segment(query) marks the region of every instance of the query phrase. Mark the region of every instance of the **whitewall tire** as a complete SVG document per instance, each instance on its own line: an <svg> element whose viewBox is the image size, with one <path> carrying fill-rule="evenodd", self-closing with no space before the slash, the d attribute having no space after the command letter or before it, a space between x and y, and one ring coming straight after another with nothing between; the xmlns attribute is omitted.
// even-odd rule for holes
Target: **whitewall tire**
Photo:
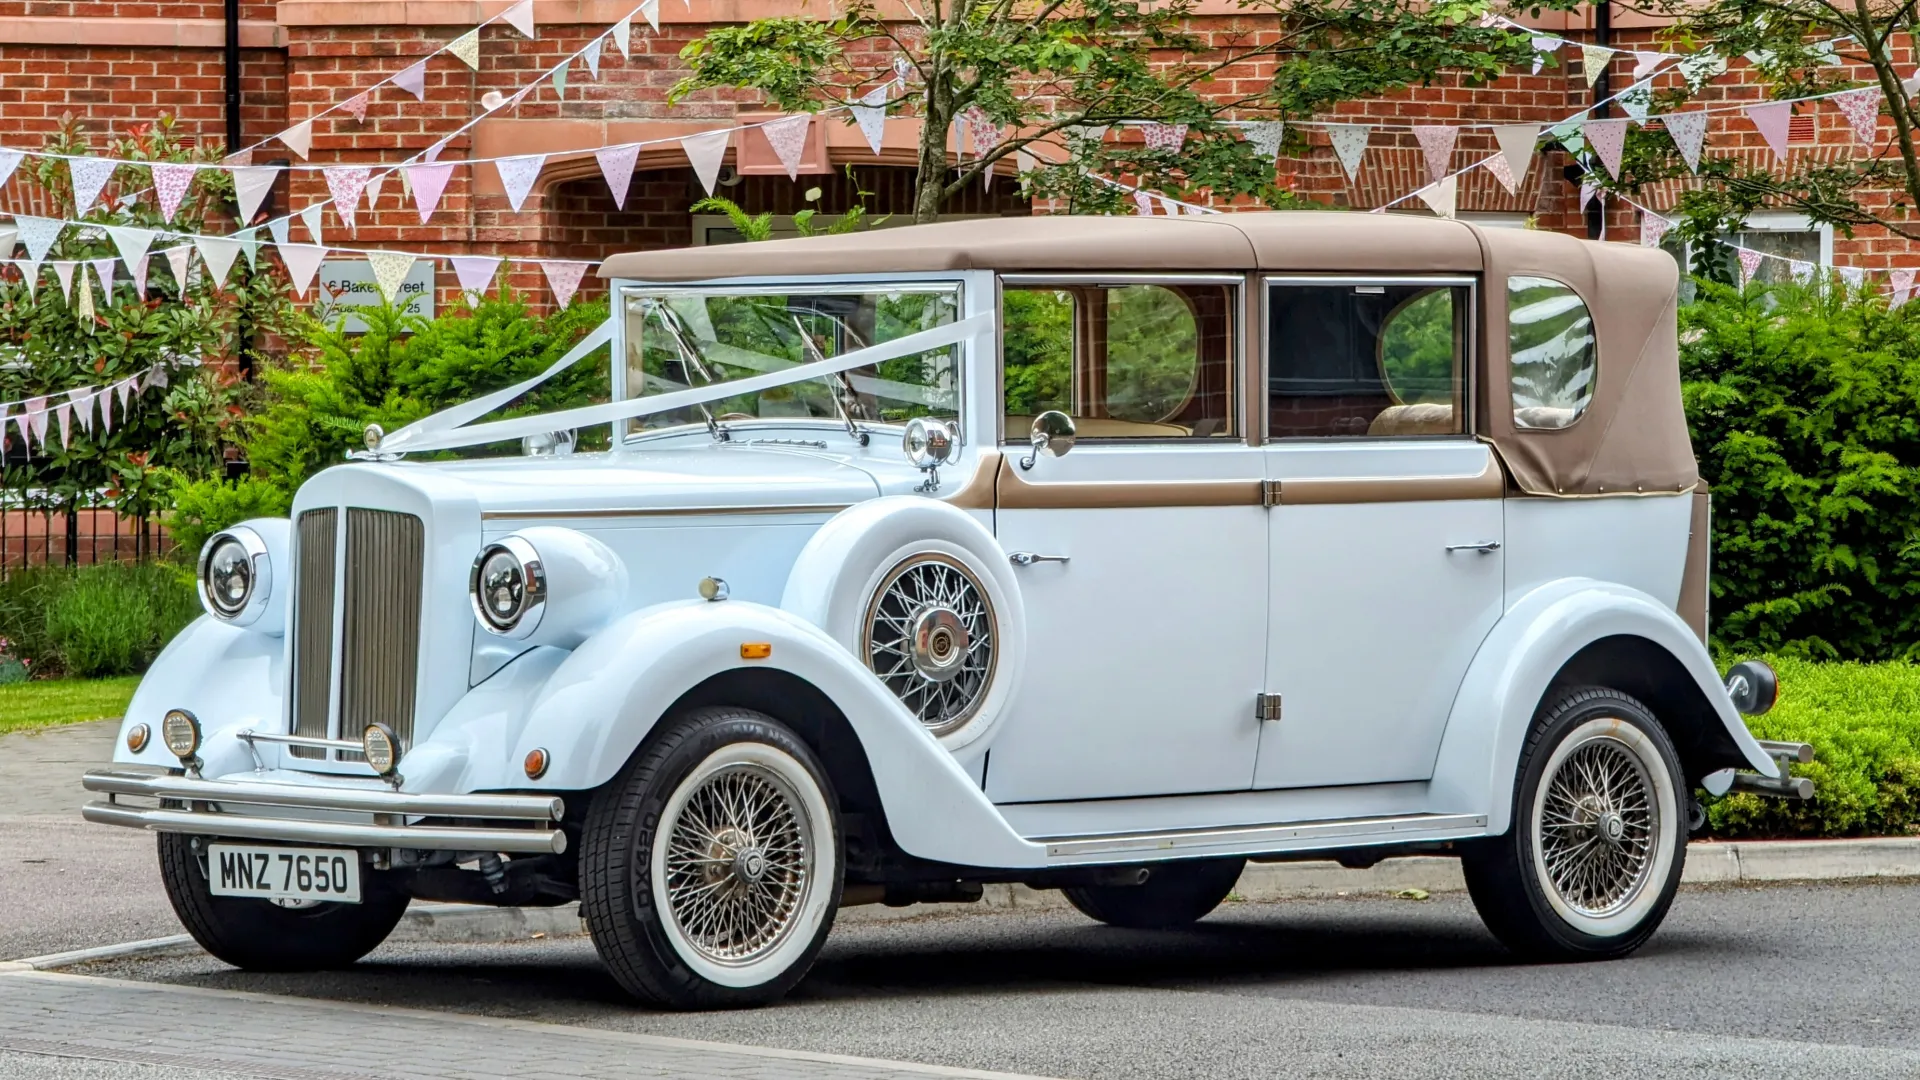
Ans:
<svg viewBox="0 0 1920 1080"><path fill-rule="evenodd" d="M596 948L622 986L647 1003L682 1009L751 1006L776 1000L803 978L830 930L843 888L840 830L835 799L824 770L807 745L777 720L752 710L714 706L671 718L596 798L584 833L580 869L583 912Z"/></svg>
<svg viewBox="0 0 1920 1080"><path fill-rule="evenodd" d="M1588 687L1560 691L1542 708L1523 754L1514 797L1513 827L1508 835L1477 843L1463 852L1463 867L1473 899L1489 928L1514 951L1539 959L1606 959L1630 954L1652 935L1671 905L1683 868L1687 838L1683 772L1671 740L1654 716L1636 699L1611 689Z"/></svg>
<svg viewBox="0 0 1920 1080"><path fill-rule="evenodd" d="M1025 647L1025 619L1018 586L998 541L967 512L924 497L898 496L873 500L842 512L815 534L797 560L786 587L781 607L818 625L870 669L940 743L964 762L986 750L1017 688Z"/></svg>

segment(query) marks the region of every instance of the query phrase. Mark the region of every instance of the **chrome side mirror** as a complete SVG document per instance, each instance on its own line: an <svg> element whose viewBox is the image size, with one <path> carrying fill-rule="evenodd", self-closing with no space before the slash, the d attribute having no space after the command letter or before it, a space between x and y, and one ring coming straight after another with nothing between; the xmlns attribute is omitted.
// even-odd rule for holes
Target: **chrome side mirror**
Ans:
<svg viewBox="0 0 1920 1080"><path fill-rule="evenodd" d="M1063 456L1071 450L1076 441L1076 428L1072 418L1063 412L1055 410L1048 410L1037 415L1032 422L1030 437L1031 452L1019 461L1022 470L1031 470L1041 453L1056 457Z"/></svg>
<svg viewBox="0 0 1920 1080"><path fill-rule="evenodd" d="M955 431L946 421L917 416L906 423L902 439L902 450L911 465L927 474L927 478L916 490L930 493L938 489L937 469L952 460L956 447Z"/></svg>

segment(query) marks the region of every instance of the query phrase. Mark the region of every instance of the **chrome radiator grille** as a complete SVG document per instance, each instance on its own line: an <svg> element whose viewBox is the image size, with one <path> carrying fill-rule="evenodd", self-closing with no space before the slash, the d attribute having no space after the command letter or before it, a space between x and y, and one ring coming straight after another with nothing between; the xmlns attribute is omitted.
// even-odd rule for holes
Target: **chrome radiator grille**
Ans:
<svg viewBox="0 0 1920 1080"><path fill-rule="evenodd" d="M298 519L297 579L294 594L291 690L294 735L356 740L367 724L380 720L393 728L403 747L410 745L413 733L421 622L425 540L423 522L412 514L350 507L346 509L344 580L338 580L339 509L321 508L304 512ZM333 650L336 604L339 608L341 627L337 684ZM325 751L291 747L294 757L321 759ZM335 751L339 760L360 760L358 752ZM336 688L338 695L337 723L331 717Z"/></svg>

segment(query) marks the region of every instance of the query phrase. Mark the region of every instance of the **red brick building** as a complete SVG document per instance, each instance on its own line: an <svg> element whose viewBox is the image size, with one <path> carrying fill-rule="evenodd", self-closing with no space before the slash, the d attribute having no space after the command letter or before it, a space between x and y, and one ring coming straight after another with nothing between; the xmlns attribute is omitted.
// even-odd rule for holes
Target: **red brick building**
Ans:
<svg viewBox="0 0 1920 1080"><path fill-rule="evenodd" d="M186 131L209 140L263 143L255 162L298 161L272 136L406 67L509 6L506 0L374 2L364 0L0 0L0 145L33 149L66 112L81 118L97 139L168 111ZM724 223L688 211L704 192L677 143L667 142L642 151L625 208L616 207L591 153L550 159L520 211L511 210L491 168L457 169L430 224L388 183L352 238L329 216L329 242L436 252L589 260L622 250L703 243ZM707 28L796 10L774 0L662 0L658 34L636 18L630 59L608 52L597 81L576 63L563 101L545 84L516 108L499 110L447 145L440 160L589 149L611 143L678 136L768 116L750 95L702 93L670 107L665 94L684 72L677 53ZM534 0L539 36L530 41L501 21L484 28L477 72L444 53L429 62L423 102L389 85L374 94L363 122L337 110L315 122L309 164L392 164L430 147L473 117L488 90L510 95L633 9L633 0ZM856 196L839 167L851 163L877 214L908 211L917 120L890 119L879 156L852 125L835 118L815 122L808 160L815 173L790 182L759 135L739 136L728 160L757 175L730 174L726 194L750 210L786 215L804 207L802 192L818 185L823 212L843 211ZM1590 11L1579 16L1547 15L1539 31L1569 41L1557 65L1475 89L1443 85L1345 108L1326 119L1366 123L1560 123L1596 100L1580 65L1578 44L1601 37ZM1358 176L1349 180L1320 132L1310 154L1278 163L1284 184L1323 203L1370 209L1405 196L1426 181L1422 153L1406 128L1377 130ZM1583 212L1565 153L1540 152L1514 195L1482 168L1462 176L1458 208L1462 217L1587 234L1601 223ZM1787 215L1759 215L1749 242L1801 258L1880 269L1920 263L1909 243L1866 232L1851 241ZM1838 110L1824 104L1803 107L1792 128L1793 155L1862 154ZM1603 43L1617 50L1601 90L1627 86L1635 49L1655 48L1649 21L1616 8ZM1034 212L1010 175L953 202L953 213L1013 215ZM1772 155L1738 111L1717 114L1708 134L1708 154ZM327 197L320 174L296 171L281 182L271 205L279 215ZM1729 102L1764 98L1737 60L1703 100ZM1489 130L1463 129L1451 163L1457 170L1495 151ZM1603 216L1608 239L1637 240L1639 211L1609 202ZM1214 0L1203 19L1222 34L1248 31L1248 21L1230 1ZM0 192L0 211L35 212L18 178ZM538 270L522 264L518 284L543 294ZM444 303L454 288L444 264L436 281ZM1669 206L1677 191L1649 195L1656 210ZM1222 94L1248 89L1227 78ZM1415 200L1394 209L1425 212Z"/></svg>

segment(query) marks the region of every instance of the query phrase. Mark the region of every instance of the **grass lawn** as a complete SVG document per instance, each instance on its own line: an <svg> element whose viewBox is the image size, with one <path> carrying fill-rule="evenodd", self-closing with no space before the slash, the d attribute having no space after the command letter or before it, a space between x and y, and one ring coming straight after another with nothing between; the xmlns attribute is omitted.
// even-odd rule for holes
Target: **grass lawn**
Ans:
<svg viewBox="0 0 1920 1080"><path fill-rule="evenodd" d="M139 680L138 676L98 679L49 679L0 686L0 733L29 728L122 716Z"/></svg>

